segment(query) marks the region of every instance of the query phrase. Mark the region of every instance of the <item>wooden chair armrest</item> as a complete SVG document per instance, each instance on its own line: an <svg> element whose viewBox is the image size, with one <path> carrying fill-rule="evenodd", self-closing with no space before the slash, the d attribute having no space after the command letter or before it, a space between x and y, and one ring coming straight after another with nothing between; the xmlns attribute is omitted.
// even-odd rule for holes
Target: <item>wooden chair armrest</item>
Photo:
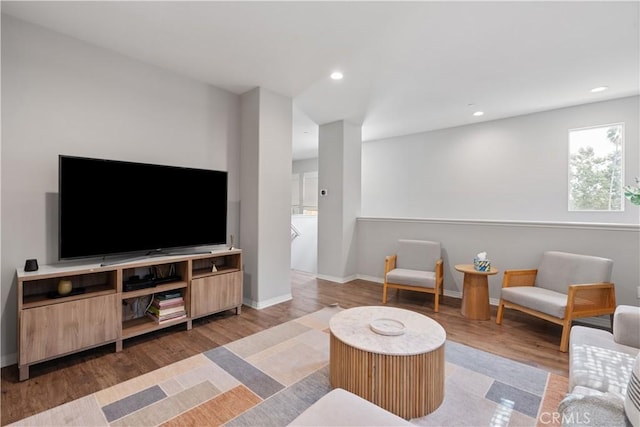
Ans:
<svg viewBox="0 0 640 427"><path fill-rule="evenodd" d="M537 269L520 269L518 270L508 270L504 271L502 286L504 288L508 287L521 286L532 286L534 285L537 273Z"/></svg>
<svg viewBox="0 0 640 427"><path fill-rule="evenodd" d="M600 283L578 284L573 284L569 285L568 292L566 314L569 318L588 317L614 313L616 307L615 296L615 287L613 283L607 282Z"/></svg>
<svg viewBox="0 0 640 427"><path fill-rule="evenodd" d="M435 269L436 277L436 283L439 283L443 281L443 261L441 258L436 261Z"/></svg>
<svg viewBox="0 0 640 427"><path fill-rule="evenodd" d="M386 276L387 273L395 268L396 265L397 255L390 255L385 258L385 266L384 275Z"/></svg>

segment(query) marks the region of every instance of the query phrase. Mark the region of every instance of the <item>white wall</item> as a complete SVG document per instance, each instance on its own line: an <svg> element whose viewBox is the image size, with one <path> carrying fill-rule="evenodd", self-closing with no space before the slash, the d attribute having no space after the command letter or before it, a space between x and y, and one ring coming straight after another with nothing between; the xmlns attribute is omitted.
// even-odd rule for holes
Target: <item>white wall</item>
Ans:
<svg viewBox="0 0 640 427"><path fill-rule="evenodd" d="M283 301L291 299L291 278L290 265L291 255L290 232L291 175L292 153L292 122L293 108L291 99L261 88L260 97L260 139L261 143L259 184L260 190L260 219L259 262L260 298L256 301L258 308L265 307Z"/></svg>
<svg viewBox="0 0 640 427"><path fill-rule="evenodd" d="M314 274L317 273L317 257L318 238L317 234L318 230L318 217L313 215L291 215L291 224L296 227L300 234L291 241L291 269L302 271Z"/></svg>
<svg viewBox="0 0 640 427"><path fill-rule="evenodd" d="M625 201L625 211L612 213L567 212L568 129L619 122L625 122L625 183L633 183L633 177L640 175L640 159L638 126L640 97L636 96L472 125L363 143L362 164L362 216L358 221L357 247L359 276L380 281L383 275L384 257L395 252L398 238L412 238L441 241L445 262L445 288L449 295L461 295L462 275L454 270L455 263L471 263L476 252L487 251L497 269L534 268L544 250L557 250L608 257L614 260L613 279L619 304L639 305L635 288L640 285L640 208ZM498 300L502 274L490 277L490 297Z"/></svg>
<svg viewBox="0 0 640 427"><path fill-rule="evenodd" d="M364 143L362 155L362 216L434 218L592 222L639 224L638 208L627 201L624 213L568 212L568 129L621 122L625 122L625 183L633 183L633 178L640 175L640 161L638 120L639 114L639 96L607 101L494 121Z"/></svg>
<svg viewBox="0 0 640 427"><path fill-rule="evenodd" d="M2 14L2 213L2 279L1 286L2 320L2 366L16 361L16 268L22 267L26 258L37 258L41 264L57 262L57 215L58 155L63 154L223 170L229 170L229 232L238 235L239 189L239 97L230 93L21 21Z"/></svg>
<svg viewBox="0 0 640 427"><path fill-rule="evenodd" d="M318 158L312 158L310 159L306 159L294 161L292 163L292 173L317 172L318 170Z"/></svg>
<svg viewBox="0 0 640 427"><path fill-rule="evenodd" d="M251 248L244 255L245 270L244 303L256 308L261 308L291 299L290 261L291 263L290 228L292 142L292 100L261 88L255 88L241 96L241 190L242 194L241 219L241 247Z"/></svg>
<svg viewBox="0 0 640 427"><path fill-rule="evenodd" d="M339 121L319 126L319 158L318 169L319 189L328 191L325 196L320 195L318 202L318 273L320 278L342 282L350 280L357 274L357 258L355 252L356 219L360 215L361 197L361 130L359 126L345 121Z"/></svg>
<svg viewBox="0 0 640 427"><path fill-rule="evenodd" d="M294 239L291 243L291 269L317 274L317 255L318 233L318 217L314 215L291 215L291 223L300 231L301 235ZM294 161L293 160L292 167L292 173L318 172L318 158L312 158Z"/></svg>

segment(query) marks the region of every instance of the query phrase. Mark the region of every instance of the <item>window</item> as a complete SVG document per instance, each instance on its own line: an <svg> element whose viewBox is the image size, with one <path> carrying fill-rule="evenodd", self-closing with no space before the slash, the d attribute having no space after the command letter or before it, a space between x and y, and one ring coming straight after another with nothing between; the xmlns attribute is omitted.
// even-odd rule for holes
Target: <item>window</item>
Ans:
<svg viewBox="0 0 640 427"><path fill-rule="evenodd" d="M624 123L610 125L569 130L569 211L622 211L624 206L622 189L624 138Z"/></svg>
<svg viewBox="0 0 640 427"><path fill-rule="evenodd" d="M318 171L311 171L313 172L295 173L292 176L292 201L291 214L317 215L318 209Z"/></svg>

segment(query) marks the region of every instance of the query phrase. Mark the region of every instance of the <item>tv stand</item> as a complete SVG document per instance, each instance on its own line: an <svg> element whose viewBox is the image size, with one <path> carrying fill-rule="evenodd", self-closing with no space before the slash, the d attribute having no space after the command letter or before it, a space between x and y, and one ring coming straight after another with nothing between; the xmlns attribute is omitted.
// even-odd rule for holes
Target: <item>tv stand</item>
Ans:
<svg viewBox="0 0 640 427"><path fill-rule="evenodd" d="M191 329L193 319L231 309L240 315L242 303L242 250L234 249L187 255L161 255L136 259L122 260L115 263L71 266L67 265L44 265L34 272L17 271L18 283L18 359L19 377L21 381L29 378L29 367L34 364L105 344L114 343L117 352L122 350L123 341L129 338L178 324L186 324L187 330ZM159 323L144 314L131 312L136 300L150 301L156 293L169 292L180 292L184 302L186 317ZM57 293L58 283L62 279L71 280L74 289L83 288L83 293L73 292L64 296ZM150 286L132 289L128 284L142 284Z"/></svg>
<svg viewBox="0 0 640 427"><path fill-rule="evenodd" d="M155 249L157 250L152 250L143 255L128 257L127 258L115 259L107 261L103 261L100 265L102 267L110 266L114 265L123 264L134 262L140 260L145 260L154 257L167 256L171 254L165 252L161 249Z"/></svg>
<svg viewBox="0 0 640 427"><path fill-rule="evenodd" d="M123 282L123 292L127 292L135 290L148 288L157 286L161 284L180 281L182 277L173 275L175 276L164 277L162 278L154 277L138 280L129 280Z"/></svg>
<svg viewBox="0 0 640 427"><path fill-rule="evenodd" d="M134 262L136 261L149 259L152 255L143 255L141 256L133 257L122 259L115 260L105 261L100 264L100 267L105 267L112 266Z"/></svg>
<svg viewBox="0 0 640 427"><path fill-rule="evenodd" d="M150 251L143 255L119 259L105 260L100 264L101 267L114 266L114 265L125 264L141 260L146 260L150 258L170 256L185 256L207 254L212 254L217 252L215 251L201 251L183 252L175 251L166 252L160 248L156 250Z"/></svg>

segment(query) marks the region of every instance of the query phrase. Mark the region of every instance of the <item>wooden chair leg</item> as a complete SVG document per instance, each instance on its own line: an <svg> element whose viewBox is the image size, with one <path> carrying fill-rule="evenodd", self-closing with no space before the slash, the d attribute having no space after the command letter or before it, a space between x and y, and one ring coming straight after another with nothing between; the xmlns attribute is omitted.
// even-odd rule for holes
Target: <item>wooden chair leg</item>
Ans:
<svg viewBox="0 0 640 427"><path fill-rule="evenodd" d="M504 309L504 304L502 298L501 298L498 306L496 318L496 324L500 325L502 324Z"/></svg>
<svg viewBox="0 0 640 427"><path fill-rule="evenodd" d="M573 319L569 318L564 320L562 333L560 345L560 351L564 353L568 351L569 340L569 336L572 323L572 320Z"/></svg>
<svg viewBox="0 0 640 427"><path fill-rule="evenodd" d="M610 319L611 329L612 334L613 332L614 317L614 313L610 314Z"/></svg>
<svg viewBox="0 0 640 427"><path fill-rule="evenodd" d="M383 285L383 294L382 303L385 304L386 304L387 300L387 285L386 281Z"/></svg>
<svg viewBox="0 0 640 427"><path fill-rule="evenodd" d="M439 311L439 300L440 294L439 289L436 289L434 293L434 312L438 313Z"/></svg>

